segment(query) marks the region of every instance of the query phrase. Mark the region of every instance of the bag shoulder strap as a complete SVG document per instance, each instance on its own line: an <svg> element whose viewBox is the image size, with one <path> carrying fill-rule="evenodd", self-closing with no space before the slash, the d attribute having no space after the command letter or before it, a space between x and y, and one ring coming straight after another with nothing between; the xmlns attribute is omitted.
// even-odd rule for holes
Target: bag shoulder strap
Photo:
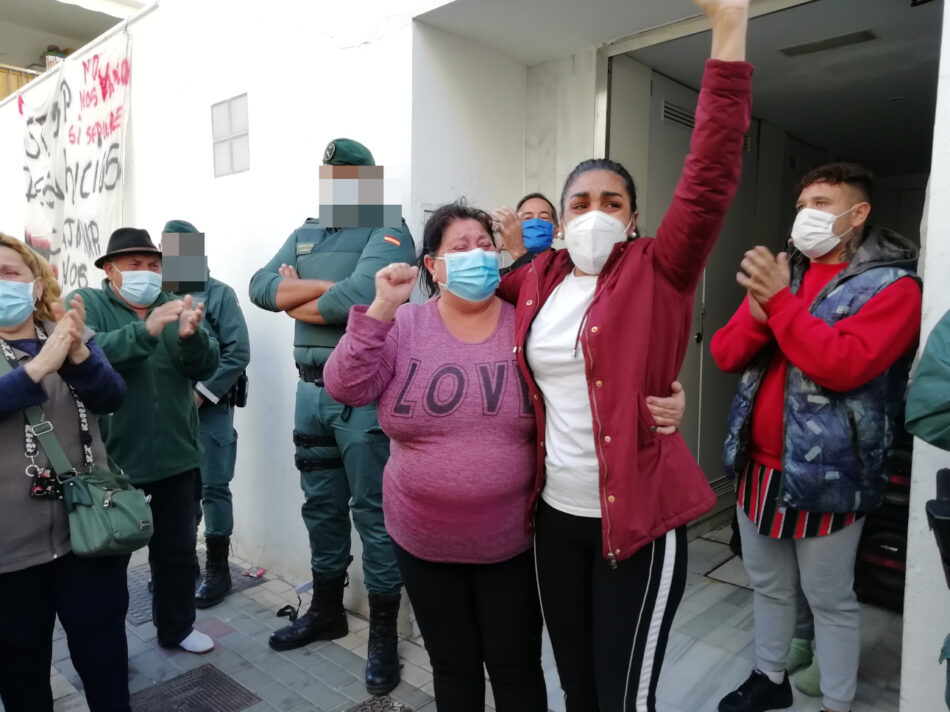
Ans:
<svg viewBox="0 0 950 712"><path fill-rule="evenodd" d="M31 406L23 410L32 433L38 440L44 450L55 473L61 476L73 472L73 468L54 431L53 425L47 420L41 408L37 406ZM15 369L6 358L0 358L0 376L11 372Z"/></svg>

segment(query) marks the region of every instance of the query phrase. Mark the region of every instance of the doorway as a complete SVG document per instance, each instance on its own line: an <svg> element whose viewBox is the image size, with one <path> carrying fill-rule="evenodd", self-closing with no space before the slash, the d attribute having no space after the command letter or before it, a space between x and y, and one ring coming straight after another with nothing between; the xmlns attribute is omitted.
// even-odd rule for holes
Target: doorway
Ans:
<svg viewBox="0 0 950 712"><path fill-rule="evenodd" d="M859 3L813 0L757 17L750 21L748 57L753 66L753 121L745 142L741 183L695 298L691 344L679 378L687 391L687 411L680 430L719 498L711 517L734 506L732 485L723 472L721 454L727 415L738 377L718 371L709 352L710 338L732 316L744 295L734 278L744 251L759 243L776 252L784 247L794 215L795 185L808 170L834 159L862 163L876 175L877 183L870 222L895 228L917 243L930 162L940 46L940 2L913 6L888 0L863 0ZM685 159L704 62L709 53L710 33L692 24L679 37L668 27L625 40L602 50L607 59L606 155L628 166L638 186L642 234L654 235L667 208Z"/></svg>

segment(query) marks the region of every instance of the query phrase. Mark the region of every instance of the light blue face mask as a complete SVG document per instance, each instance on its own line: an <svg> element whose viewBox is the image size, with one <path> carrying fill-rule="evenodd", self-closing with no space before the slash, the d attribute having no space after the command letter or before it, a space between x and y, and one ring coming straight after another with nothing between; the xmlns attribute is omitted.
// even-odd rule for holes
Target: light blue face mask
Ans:
<svg viewBox="0 0 950 712"><path fill-rule="evenodd" d="M35 304L34 289L35 280L28 283L4 280L0 280L0 328L7 328L18 326L26 321L33 313Z"/></svg>
<svg viewBox="0 0 950 712"><path fill-rule="evenodd" d="M126 301L135 306L146 307L151 305L156 299L161 291L162 281L162 275L148 270L134 270L132 271L119 271L122 278L122 286L118 289L119 293Z"/></svg>
<svg viewBox="0 0 950 712"><path fill-rule="evenodd" d="M488 252L480 247L466 252L450 253L442 257L434 258L444 260L446 265L446 281L443 285L448 291L462 299L474 302L480 302L492 296L500 283L499 256L497 252Z"/></svg>

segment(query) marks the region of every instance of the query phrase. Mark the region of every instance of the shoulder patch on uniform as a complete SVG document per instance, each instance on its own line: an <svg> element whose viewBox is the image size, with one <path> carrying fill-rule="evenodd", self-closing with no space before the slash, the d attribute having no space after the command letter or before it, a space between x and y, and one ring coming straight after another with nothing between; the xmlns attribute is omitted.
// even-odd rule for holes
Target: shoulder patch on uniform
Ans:
<svg viewBox="0 0 950 712"><path fill-rule="evenodd" d="M313 249L315 243L298 243L296 246L296 254L298 255L309 254Z"/></svg>
<svg viewBox="0 0 950 712"><path fill-rule="evenodd" d="M383 239L388 242L394 245L399 246L401 243L399 239L391 235L385 235Z"/></svg>

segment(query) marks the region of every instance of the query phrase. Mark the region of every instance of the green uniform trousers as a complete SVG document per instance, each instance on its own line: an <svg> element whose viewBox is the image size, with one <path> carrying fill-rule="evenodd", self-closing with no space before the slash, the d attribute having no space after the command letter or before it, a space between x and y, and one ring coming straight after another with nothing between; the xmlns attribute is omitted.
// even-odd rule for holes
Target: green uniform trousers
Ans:
<svg viewBox="0 0 950 712"><path fill-rule="evenodd" d="M237 442L237 434L233 426L234 410L225 398L216 405L206 401L198 411L200 422L200 437L203 450L201 465L201 502L205 525L205 536L231 536L233 529L232 497L229 485L234 476Z"/></svg>
<svg viewBox="0 0 950 712"><path fill-rule="evenodd" d="M389 440L379 427L375 405L353 408L342 405L331 398L322 387L300 380L297 387L295 417L296 461L305 498L302 514L310 539L313 571L331 578L345 571L350 561L350 514L363 545L363 573L367 592L378 595L394 595L400 592L402 583L391 540L385 528L382 507L382 475L389 453Z"/></svg>

